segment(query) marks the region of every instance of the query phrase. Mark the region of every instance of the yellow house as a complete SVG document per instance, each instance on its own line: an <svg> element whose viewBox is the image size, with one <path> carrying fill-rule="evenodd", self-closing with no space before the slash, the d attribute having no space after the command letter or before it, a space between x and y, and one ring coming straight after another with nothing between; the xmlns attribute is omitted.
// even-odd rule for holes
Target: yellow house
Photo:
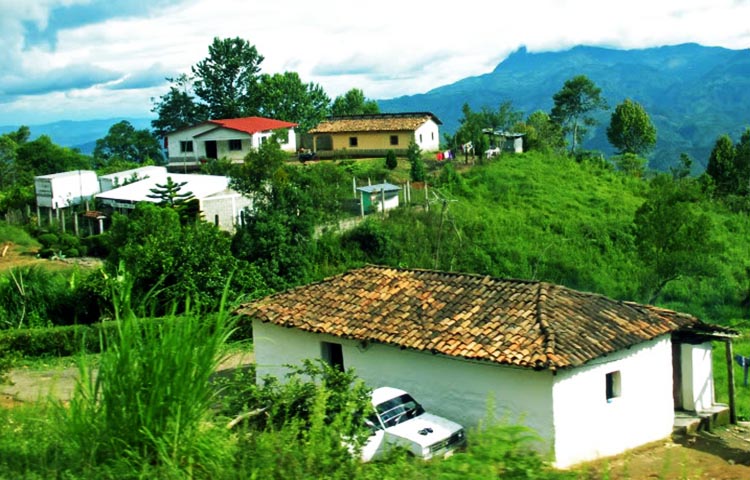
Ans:
<svg viewBox="0 0 750 480"><path fill-rule="evenodd" d="M315 151L324 156L328 153L345 150L349 153L357 155L379 155L389 150L405 151L413 140L424 151L437 151L439 147L439 127L442 123L436 116L429 112L407 112L405 113L394 113L330 117L308 132L313 136L313 143Z"/></svg>

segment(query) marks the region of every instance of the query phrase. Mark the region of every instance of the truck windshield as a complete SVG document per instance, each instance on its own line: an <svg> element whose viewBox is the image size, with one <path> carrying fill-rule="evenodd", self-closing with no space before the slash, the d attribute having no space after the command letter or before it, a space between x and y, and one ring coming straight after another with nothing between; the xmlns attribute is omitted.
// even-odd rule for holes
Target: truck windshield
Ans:
<svg viewBox="0 0 750 480"><path fill-rule="evenodd" d="M408 394L404 394L400 396L386 401L376 406L376 410L383 424L386 428L394 426L414 417L421 415L424 411L423 407Z"/></svg>

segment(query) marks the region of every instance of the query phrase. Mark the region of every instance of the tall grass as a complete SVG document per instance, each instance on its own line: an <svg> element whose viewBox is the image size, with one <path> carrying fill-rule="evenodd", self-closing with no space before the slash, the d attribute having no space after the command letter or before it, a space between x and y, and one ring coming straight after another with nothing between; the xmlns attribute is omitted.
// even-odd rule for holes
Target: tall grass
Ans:
<svg viewBox="0 0 750 480"><path fill-rule="evenodd" d="M225 312L202 314L187 307L185 314L168 316L158 321L143 321L130 314L117 319L118 327L115 334L102 340L106 347L100 359L96 374L92 366L83 360L80 366L81 377L68 408L60 409L60 432L78 454L82 465L93 468L108 464L121 476L185 476L193 478L212 478L219 474L232 450L224 431L211 422L211 409L216 393L210 380L222 358L223 347L230 333Z"/></svg>
<svg viewBox="0 0 750 480"><path fill-rule="evenodd" d="M37 266L12 268L0 276L0 329L15 328L46 327L55 324L64 324L72 322L75 299L75 285L79 272L52 272Z"/></svg>

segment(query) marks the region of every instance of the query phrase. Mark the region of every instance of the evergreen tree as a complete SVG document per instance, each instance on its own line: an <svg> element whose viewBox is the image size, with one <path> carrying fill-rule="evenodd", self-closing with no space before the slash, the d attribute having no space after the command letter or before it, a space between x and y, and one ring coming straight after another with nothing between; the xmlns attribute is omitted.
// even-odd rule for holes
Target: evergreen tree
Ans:
<svg viewBox="0 0 750 480"><path fill-rule="evenodd" d="M390 149L387 153L385 161L385 165L389 170L393 170L398 167L398 162L397 157L394 151Z"/></svg>
<svg viewBox="0 0 750 480"><path fill-rule="evenodd" d="M424 163L421 154L421 150L417 144L412 140L407 150L407 158L410 163L410 176L412 181L421 182L425 180L426 176Z"/></svg>
<svg viewBox="0 0 750 480"><path fill-rule="evenodd" d="M717 193L721 195L726 195L733 192L736 181L735 160L736 153L735 148L730 137L725 134L718 138L711 152L706 170L706 174L712 178L715 185Z"/></svg>

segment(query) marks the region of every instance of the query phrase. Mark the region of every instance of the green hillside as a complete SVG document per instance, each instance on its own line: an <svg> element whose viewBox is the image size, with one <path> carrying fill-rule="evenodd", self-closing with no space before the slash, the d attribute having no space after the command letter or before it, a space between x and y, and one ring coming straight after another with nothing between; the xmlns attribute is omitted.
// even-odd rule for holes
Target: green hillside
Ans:
<svg viewBox="0 0 750 480"><path fill-rule="evenodd" d="M552 282L621 299L645 302L650 299L645 283L653 268L641 256L637 247L636 211L654 192L654 181L633 178L599 165L533 153L503 157L491 164L473 167L462 174L449 174L453 167L443 167L436 171L437 185L432 192L429 212L417 208L396 210L385 221L373 220L344 235L341 249L349 259L377 263L467 272ZM676 254L679 262L691 263L693 256L704 271L684 273L668 283L655 299L655 303L692 313L710 321L734 323L748 316L741 305L750 288L750 219L746 213L734 213L721 203L700 193L698 179L674 180L675 187L697 192L698 197L679 206L705 221L709 253L691 252L690 247ZM663 226L656 224L657 239Z"/></svg>
<svg viewBox="0 0 750 480"><path fill-rule="evenodd" d="M602 94L612 108L628 97L642 104L650 114L658 131L657 145L651 157L651 167L665 171L677 162L682 151L688 153L696 160L696 170L704 170L712 146L718 136L725 133L738 137L750 121L750 51L685 44L673 46L635 50L621 50L580 46L566 51L532 53L523 48L512 54L489 73L437 88L424 94L378 101L383 112L429 110L441 117L446 131L453 132L457 127L462 105L467 102L474 110L484 106L494 108L506 101L511 101L515 108L527 115L539 109L549 111L552 106L552 97L567 79L582 73L602 88ZM592 131L583 147L611 152L605 133L611 111L599 114L600 127Z"/></svg>

